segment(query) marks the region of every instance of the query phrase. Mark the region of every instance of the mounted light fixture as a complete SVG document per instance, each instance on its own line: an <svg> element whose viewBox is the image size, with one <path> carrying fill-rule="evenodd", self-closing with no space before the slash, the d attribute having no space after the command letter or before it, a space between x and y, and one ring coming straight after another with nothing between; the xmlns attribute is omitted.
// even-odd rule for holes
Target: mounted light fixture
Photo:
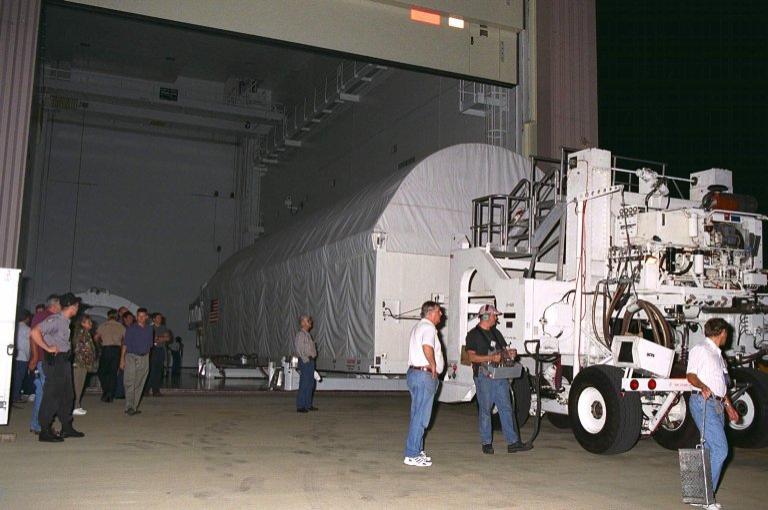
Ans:
<svg viewBox="0 0 768 510"><path fill-rule="evenodd" d="M412 8L410 11L410 20L428 24L440 26L441 22L441 18L440 14L420 9Z"/></svg>
<svg viewBox="0 0 768 510"><path fill-rule="evenodd" d="M460 18L452 17L452 16L448 18L448 25L451 27L459 29L463 29L465 25L464 20Z"/></svg>

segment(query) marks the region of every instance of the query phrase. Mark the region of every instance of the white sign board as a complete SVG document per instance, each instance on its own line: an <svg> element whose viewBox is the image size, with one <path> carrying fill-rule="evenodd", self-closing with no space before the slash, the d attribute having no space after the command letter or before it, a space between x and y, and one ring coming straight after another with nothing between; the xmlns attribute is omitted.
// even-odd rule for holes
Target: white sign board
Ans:
<svg viewBox="0 0 768 510"><path fill-rule="evenodd" d="M20 269L0 268L0 425L7 425L9 409L12 401L11 388L11 375L13 371L13 358L17 310L16 310Z"/></svg>

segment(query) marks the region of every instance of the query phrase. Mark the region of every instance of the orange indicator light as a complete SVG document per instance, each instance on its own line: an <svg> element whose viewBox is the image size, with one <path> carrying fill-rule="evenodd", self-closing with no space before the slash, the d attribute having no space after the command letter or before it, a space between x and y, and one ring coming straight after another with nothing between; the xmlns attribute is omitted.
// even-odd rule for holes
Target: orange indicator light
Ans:
<svg viewBox="0 0 768 510"><path fill-rule="evenodd" d="M431 12L413 8L410 11L410 20L433 25L441 25L441 17L439 14Z"/></svg>

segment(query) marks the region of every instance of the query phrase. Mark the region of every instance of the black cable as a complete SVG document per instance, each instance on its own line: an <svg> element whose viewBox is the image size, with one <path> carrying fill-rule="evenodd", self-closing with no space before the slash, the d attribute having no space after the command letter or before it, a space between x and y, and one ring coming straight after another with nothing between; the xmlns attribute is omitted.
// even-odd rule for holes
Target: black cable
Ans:
<svg viewBox="0 0 768 510"><path fill-rule="evenodd" d="M75 209L74 207L73 224L72 245L69 278L69 290L72 290L73 275L76 251L77 243L77 235L78 219L80 196L80 182L83 156L84 138L86 123L86 111L83 110L82 118L81 135L79 154L79 158L76 178Z"/></svg>
<svg viewBox="0 0 768 510"><path fill-rule="evenodd" d="M532 446L540 431L542 413L541 398L541 392L543 373L543 359L539 354L541 341L537 340L524 341L524 348L526 352L534 361L534 376L536 383L536 409L534 430L529 440L524 443L527 445ZM528 346L529 343L535 343L536 347L534 353L530 353ZM551 355L545 359L556 359L557 355Z"/></svg>

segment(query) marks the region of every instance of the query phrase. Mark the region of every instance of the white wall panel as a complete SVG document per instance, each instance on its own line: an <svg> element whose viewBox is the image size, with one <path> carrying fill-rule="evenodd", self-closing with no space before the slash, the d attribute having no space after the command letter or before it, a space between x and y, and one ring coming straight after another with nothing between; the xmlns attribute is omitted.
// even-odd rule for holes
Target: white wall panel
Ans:
<svg viewBox="0 0 768 510"><path fill-rule="evenodd" d="M500 72L499 26L517 32L523 28L523 0L427 0L422 4L438 11L439 17L437 25L411 21L411 8L421 2L383 2L366 0L167 0L161 2L144 0L69 0L77 3L194 25L240 33L337 51L484 79L501 81L503 76L511 79L505 83L517 83L517 75L510 70L517 67L515 62L505 61L508 71ZM456 15L476 24L481 24L495 33L494 41L481 50L474 48L472 59L486 61L494 65L473 69L471 65L469 30L448 27L448 15ZM506 54L517 54L516 48L510 48ZM515 40L508 40L508 44L515 44Z"/></svg>

